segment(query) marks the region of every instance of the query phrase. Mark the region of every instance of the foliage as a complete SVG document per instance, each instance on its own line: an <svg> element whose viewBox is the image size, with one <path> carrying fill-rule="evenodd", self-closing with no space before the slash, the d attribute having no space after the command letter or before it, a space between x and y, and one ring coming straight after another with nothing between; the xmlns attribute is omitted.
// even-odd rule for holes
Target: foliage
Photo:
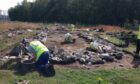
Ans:
<svg viewBox="0 0 140 84"><path fill-rule="evenodd" d="M72 23L76 23L93 24L117 24L122 25L129 20L132 25L136 19L140 21L140 0L35 0L35 2L27 2L27 0L25 0L21 3L23 4L19 4L13 8L9 9L9 11L8 12L11 19L12 20L29 21L42 22L55 22Z"/></svg>

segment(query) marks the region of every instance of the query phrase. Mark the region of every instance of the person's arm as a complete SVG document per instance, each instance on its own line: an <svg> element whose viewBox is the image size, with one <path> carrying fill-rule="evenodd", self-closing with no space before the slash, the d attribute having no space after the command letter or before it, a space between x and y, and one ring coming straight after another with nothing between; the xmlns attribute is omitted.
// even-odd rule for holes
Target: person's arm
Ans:
<svg viewBox="0 0 140 84"><path fill-rule="evenodd" d="M28 52L29 60L35 61L36 57L36 55L34 49L30 46L27 48Z"/></svg>
<svg viewBox="0 0 140 84"><path fill-rule="evenodd" d="M31 53L27 53L29 57L29 60L34 61L35 61L36 57L35 55Z"/></svg>

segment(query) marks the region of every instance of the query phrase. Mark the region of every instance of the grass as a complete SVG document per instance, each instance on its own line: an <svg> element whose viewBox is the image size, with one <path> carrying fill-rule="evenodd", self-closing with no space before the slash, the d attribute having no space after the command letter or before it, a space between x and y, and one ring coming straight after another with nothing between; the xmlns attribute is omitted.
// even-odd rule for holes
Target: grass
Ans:
<svg viewBox="0 0 140 84"><path fill-rule="evenodd" d="M31 72L23 76L15 74L14 71L10 70L0 70L0 84L16 84L17 81L22 80L28 80L31 82L28 84L140 84L140 68L127 70L121 69L123 70L95 70L97 71L90 70L86 70L74 69L63 67L55 66L56 74L54 77L50 77L48 78L40 76L39 75L37 72ZM25 35L19 35L14 38L7 38L3 40L0 40L0 50L2 50L13 45L17 41L25 37L31 36L32 34L27 34ZM119 39L108 37L108 40L113 42L117 44ZM133 44L132 46L129 46L129 48L125 48L129 50L127 51L131 51L135 48ZM99 79L102 79L101 83L99 83ZM3 30L3 28L0 28L0 30ZM7 29L9 29L8 28L4 27ZM35 32L32 33L34 34ZM10 28L12 27L8 27Z"/></svg>
<svg viewBox="0 0 140 84"><path fill-rule="evenodd" d="M124 44L124 41L121 40L116 37L112 37L108 35L102 34L104 35L100 35L100 37L105 39L107 37L107 39L105 40L107 40L112 43L116 45L119 45ZM132 54L134 54L134 52L136 49L136 45L132 44L131 43L128 47L124 48L122 48L123 50L128 52Z"/></svg>
<svg viewBox="0 0 140 84"><path fill-rule="evenodd" d="M36 33L35 29L33 32L25 34L19 35L17 35L11 38L6 38L2 40L0 40L0 51L1 51L8 48L17 43L21 40L21 39L26 38L30 36L32 36Z"/></svg>
<svg viewBox="0 0 140 84"><path fill-rule="evenodd" d="M40 23L34 23L20 22L0 22L0 32L8 31L8 29L34 29L41 28L42 24ZM33 32L20 35L17 35L11 38L9 38L5 35L7 34L3 35L3 39L0 40L0 51L4 50L19 42L21 39L26 38L30 36L32 36L36 33L35 29Z"/></svg>
<svg viewBox="0 0 140 84"><path fill-rule="evenodd" d="M115 37L110 37L112 36L106 35L104 32L103 34L99 36L104 39L105 39L110 42L116 45L120 46L125 44L125 42Z"/></svg>
<svg viewBox="0 0 140 84"><path fill-rule="evenodd" d="M136 45L130 44L128 48L125 48L123 49L131 53L135 53L133 52L136 51Z"/></svg>
<svg viewBox="0 0 140 84"><path fill-rule="evenodd" d="M61 68L56 67L56 75L53 77L48 78L46 77L38 76L40 75L36 72L32 72L27 74L23 76L15 75L13 71L5 70L0 70L0 84L14 84L19 80L29 80L30 82L30 84L139 84L140 82L140 69L138 68L139 69L123 70L101 70L95 71L85 70L73 69L61 67ZM103 79L102 80L101 83L97 83L99 82L99 78Z"/></svg>

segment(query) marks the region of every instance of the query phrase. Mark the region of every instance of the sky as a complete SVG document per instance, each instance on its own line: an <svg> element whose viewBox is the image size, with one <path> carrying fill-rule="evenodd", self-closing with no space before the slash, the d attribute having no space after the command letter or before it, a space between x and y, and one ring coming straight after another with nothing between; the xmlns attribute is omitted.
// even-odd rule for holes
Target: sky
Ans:
<svg viewBox="0 0 140 84"><path fill-rule="evenodd" d="M11 7L15 7L13 6L17 5L17 3L20 3L24 0L0 0L0 9L3 10L7 10ZM34 1L32 0L27 0L30 1Z"/></svg>

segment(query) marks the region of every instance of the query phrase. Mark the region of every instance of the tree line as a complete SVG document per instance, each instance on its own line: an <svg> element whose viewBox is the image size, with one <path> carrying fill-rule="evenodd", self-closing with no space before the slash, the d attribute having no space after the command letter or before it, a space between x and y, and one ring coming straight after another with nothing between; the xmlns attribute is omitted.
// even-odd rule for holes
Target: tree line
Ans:
<svg viewBox="0 0 140 84"><path fill-rule="evenodd" d="M70 23L89 24L109 24L122 25L127 22L130 23L134 24L136 21L140 21L140 0L36 0L33 2L27 2L27 0L25 0L20 4L18 4L14 7L9 9L8 12L10 19L13 21L17 20L22 21L41 22L53 22Z"/></svg>

